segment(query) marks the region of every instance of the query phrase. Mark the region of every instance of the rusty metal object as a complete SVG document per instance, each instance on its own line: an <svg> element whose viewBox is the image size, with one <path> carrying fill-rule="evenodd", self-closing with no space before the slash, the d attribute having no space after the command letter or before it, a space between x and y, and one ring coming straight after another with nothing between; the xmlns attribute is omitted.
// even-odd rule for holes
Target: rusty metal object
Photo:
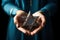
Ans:
<svg viewBox="0 0 60 40"><path fill-rule="evenodd" d="M30 15L32 14L29 12L22 26L23 28L29 30L29 31L33 31L34 29L38 27L38 25L39 25L36 21L38 17L34 17Z"/></svg>

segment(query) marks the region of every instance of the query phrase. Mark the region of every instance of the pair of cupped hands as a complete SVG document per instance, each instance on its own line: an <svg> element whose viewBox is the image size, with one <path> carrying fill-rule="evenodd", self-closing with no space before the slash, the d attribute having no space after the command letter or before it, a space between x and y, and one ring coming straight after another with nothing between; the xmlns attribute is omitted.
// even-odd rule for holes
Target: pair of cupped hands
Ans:
<svg viewBox="0 0 60 40"><path fill-rule="evenodd" d="M37 33L39 31L44 27L45 23L46 22L45 17L42 13L41 11L38 11L32 14L33 18L35 16L39 16L36 21L37 22L39 23L39 26L32 31L31 32L28 30L23 28L22 25L23 24L25 19L21 17L24 16L22 17L27 16L27 13L26 12L22 10L18 10L17 12L16 10L16 15L14 17L14 23L19 31L20 31L24 33L29 35L33 35Z"/></svg>

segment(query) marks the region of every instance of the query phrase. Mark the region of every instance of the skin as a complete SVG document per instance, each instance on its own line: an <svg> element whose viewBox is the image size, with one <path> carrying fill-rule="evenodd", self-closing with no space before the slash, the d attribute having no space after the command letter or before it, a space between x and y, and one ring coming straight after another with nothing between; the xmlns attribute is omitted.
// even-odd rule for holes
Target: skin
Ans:
<svg viewBox="0 0 60 40"><path fill-rule="evenodd" d="M36 21L38 24L39 22L39 27L35 29L31 32L30 31L23 28L22 27L23 21L24 23L25 18L22 18L22 16L25 17L27 16L27 13L21 10L18 10L16 13L15 17L14 15L14 23L19 31L23 32L24 33L29 35L33 35L37 33L39 31L44 27L45 23L46 22L45 17L42 13L42 11L38 11L32 14L32 16L39 16L37 20Z"/></svg>

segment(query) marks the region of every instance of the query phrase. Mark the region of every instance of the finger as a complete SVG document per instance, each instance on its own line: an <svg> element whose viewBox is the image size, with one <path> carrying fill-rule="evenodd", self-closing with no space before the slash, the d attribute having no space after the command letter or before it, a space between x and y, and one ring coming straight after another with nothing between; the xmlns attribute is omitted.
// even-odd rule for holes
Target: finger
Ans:
<svg viewBox="0 0 60 40"><path fill-rule="evenodd" d="M42 22L41 18L38 18L37 21L37 22L40 26Z"/></svg>
<svg viewBox="0 0 60 40"><path fill-rule="evenodd" d="M17 16L15 16L14 19L14 23L18 29L19 26L19 22L18 24Z"/></svg>
<svg viewBox="0 0 60 40"><path fill-rule="evenodd" d="M25 34L29 36L30 34L31 36L31 32L27 30L26 29L26 33Z"/></svg>
<svg viewBox="0 0 60 40"><path fill-rule="evenodd" d="M32 16L36 16L36 17L40 16L39 12L34 12L36 13L32 14Z"/></svg>
<svg viewBox="0 0 60 40"><path fill-rule="evenodd" d="M31 35L31 32L27 30L28 35Z"/></svg>
<svg viewBox="0 0 60 40"><path fill-rule="evenodd" d="M17 22L16 15L14 18L14 24L18 23Z"/></svg>
<svg viewBox="0 0 60 40"><path fill-rule="evenodd" d="M41 26L35 29L35 30L31 32L31 35L33 35L37 33L42 27Z"/></svg>
<svg viewBox="0 0 60 40"><path fill-rule="evenodd" d="M46 21L44 16L42 14L41 19L42 21L41 26L44 27Z"/></svg>
<svg viewBox="0 0 60 40"><path fill-rule="evenodd" d="M33 31L32 33L31 31L31 35L34 35Z"/></svg>
<svg viewBox="0 0 60 40"><path fill-rule="evenodd" d="M18 28L18 24L16 24L17 29Z"/></svg>
<svg viewBox="0 0 60 40"><path fill-rule="evenodd" d="M26 34L26 30L24 28L20 27L17 29Z"/></svg>
<svg viewBox="0 0 60 40"><path fill-rule="evenodd" d="M39 23L41 23L39 24L43 27L45 25L46 19L45 21L45 16L44 15L40 13L40 15L37 21Z"/></svg>
<svg viewBox="0 0 60 40"><path fill-rule="evenodd" d="M30 33L32 34L30 35L33 35L37 33L38 29L36 29Z"/></svg>
<svg viewBox="0 0 60 40"><path fill-rule="evenodd" d="M23 21L23 19L21 17L17 16L14 17L14 23L19 26L16 27L20 26L19 27L22 25Z"/></svg>

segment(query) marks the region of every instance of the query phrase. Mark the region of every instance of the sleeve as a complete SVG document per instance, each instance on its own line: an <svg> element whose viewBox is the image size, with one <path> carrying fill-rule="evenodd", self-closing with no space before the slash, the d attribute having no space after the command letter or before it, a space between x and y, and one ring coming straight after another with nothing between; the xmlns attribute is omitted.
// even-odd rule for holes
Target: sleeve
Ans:
<svg viewBox="0 0 60 40"><path fill-rule="evenodd" d="M57 5L54 1L53 3L52 0L50 1L42 8L39 10L43 12L43 14L47 16L47 15L51 16L55 15L54 14L57 10Z"/></svg>
<svg viewBox="0 0 60 40"><path fill-rule="evenodd" d="M11 15L9 14L15 15L17 10L21 9L17 7L12 1L13 0L2 0L2 7L5 12L9 15Z"/></svg>

